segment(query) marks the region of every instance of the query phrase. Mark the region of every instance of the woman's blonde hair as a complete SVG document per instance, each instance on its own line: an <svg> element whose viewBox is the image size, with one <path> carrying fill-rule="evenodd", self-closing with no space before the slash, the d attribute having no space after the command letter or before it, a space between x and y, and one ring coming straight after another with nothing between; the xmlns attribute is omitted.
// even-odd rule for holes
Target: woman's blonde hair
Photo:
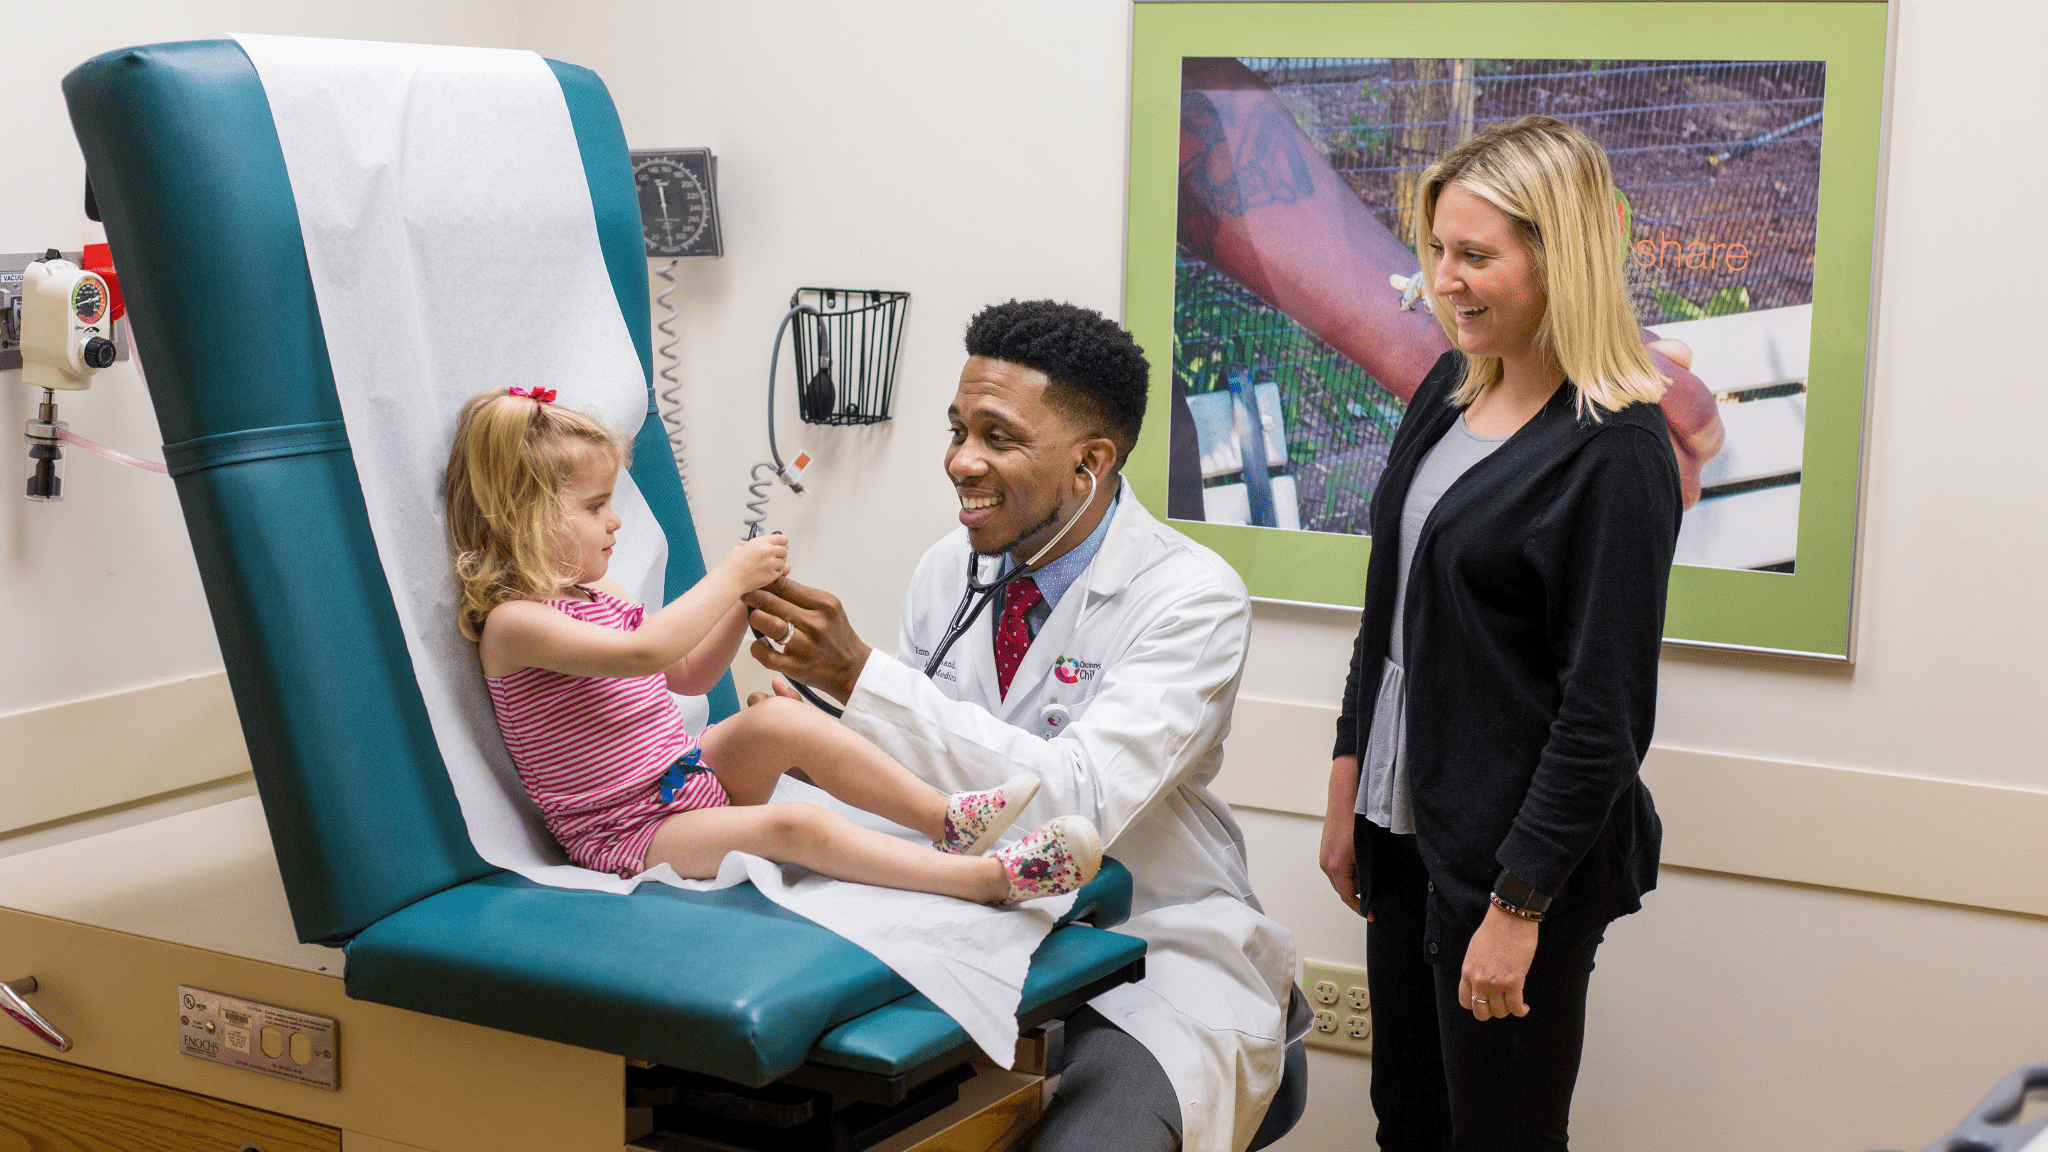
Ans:
<svg viewBox="0 0 2048 1152"><path fill-rule="evenodd" d="M468 400L461 411L445 477L444 491L456 573L461 586L458 620L461 633L472 642L480 639L485 618L493 608L507 600L548 596L571 582L574 574L563 571L555 555L564 515L561 500L576 470L593 450L622 468L630 458L627 444L594 418L560 405L495 389Z"/></svg>
<svg viewBox="0 0 2048 1152"><path fill-rule="evenodd" d="M1615 412L1633 402L1660 402L1669 381L1657 371L1643 343L1625 288L1625 254L1620 205L1606 154L1589 137L1559 120L1542 115L1490 126L1451 150L1425 172L1420 191L1416 245L1425 270L1431 270L1434 210L1444 189L1457 185L1506 213L1534 253L1546 294L1546 308L1535 337L1549 348L1576 390L1580 415L1598 419L1594 406ZM1467 406L1502 378L1502 362L1496 357L1467 357L1465 378L1450 400L1459 407ZM1459 339L1453 305L1432 292L1431 308L1455 347Z"/></svg>

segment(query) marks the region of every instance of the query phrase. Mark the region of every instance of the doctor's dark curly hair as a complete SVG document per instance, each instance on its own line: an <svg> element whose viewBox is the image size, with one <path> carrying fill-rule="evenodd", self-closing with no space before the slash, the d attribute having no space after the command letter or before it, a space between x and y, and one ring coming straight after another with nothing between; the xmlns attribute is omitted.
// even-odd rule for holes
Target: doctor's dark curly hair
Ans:
<svg viewBox="0 0 2048 1152"><path fill-rule="evenodd" d="M1117 445L1119 470L1139 438L1147 401L1149 368L1142 349L1121 326L1094 310L1052 300L1012 301L983 308L968 324L964 341L968 355L991 357L1044 372L1051 382L1044 394L1049 405L1091 433L1106 436Z"/></svg>

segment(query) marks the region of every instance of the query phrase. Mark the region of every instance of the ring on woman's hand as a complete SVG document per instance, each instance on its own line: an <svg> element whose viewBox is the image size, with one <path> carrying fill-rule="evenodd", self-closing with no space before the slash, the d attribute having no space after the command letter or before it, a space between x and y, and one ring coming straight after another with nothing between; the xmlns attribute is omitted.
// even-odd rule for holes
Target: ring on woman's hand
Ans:
<svg viewBox="0 0 2048 1152"><path fill-rule="evenodd" d="M1474 994L1471 998L1471 1001L1476 1004L1483 1004L1487 1003L1487 998L1483 996Z"/></svg>
<svg viewBox="0 0 2048 1152"><path fill-rule="evenodd" d="M796 635L797 631L792 620L785 620L786 632L779 642L782 645L787 645Z"/></svg>

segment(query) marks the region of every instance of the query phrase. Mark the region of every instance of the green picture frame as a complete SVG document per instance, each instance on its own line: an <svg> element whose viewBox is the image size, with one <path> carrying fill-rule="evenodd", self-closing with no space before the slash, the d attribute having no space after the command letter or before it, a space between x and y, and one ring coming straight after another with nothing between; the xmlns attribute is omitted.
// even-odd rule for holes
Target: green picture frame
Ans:
<svg viewBox="0 0 2048 1152"><path fill-rule="evenodd" d="M1674 566L1667 613L1666 642L1851 660L1858 518L1890 14L1883 0L1812 2L1645 0L1368 0L1362 2L1250 3L1138 2L1134 9L1124 322L1152 355L1154 371L1146 435L1125 470L1138 496L1156 515L1167 516L1168 435L1172 397L1177 192L1182 59L1189 57L1290 58L1471 58L1585 60L1825 61L1825 125L1821 154L1796 566L1792 572ZM1359 607L1371 541L1362 536L1174 520L1173 525L1231 562L1256 598Z"/></svg>

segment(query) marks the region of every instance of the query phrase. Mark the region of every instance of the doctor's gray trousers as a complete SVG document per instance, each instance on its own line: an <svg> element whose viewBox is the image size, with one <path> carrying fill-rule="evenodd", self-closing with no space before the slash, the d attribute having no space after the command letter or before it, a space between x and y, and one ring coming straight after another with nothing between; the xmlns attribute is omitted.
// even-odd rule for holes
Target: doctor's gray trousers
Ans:
<svg viewBox="0 0 2048 1152"><path fill-rule="evenodd" d="M1035 1152L1172 1152L1181 1146L1181 1122L1177 1095L1161 1066L1145 1047L1093 1009L1085 1007L1066 1021L1063 1059L1057 1084L1034 1146Z"/></svg>

